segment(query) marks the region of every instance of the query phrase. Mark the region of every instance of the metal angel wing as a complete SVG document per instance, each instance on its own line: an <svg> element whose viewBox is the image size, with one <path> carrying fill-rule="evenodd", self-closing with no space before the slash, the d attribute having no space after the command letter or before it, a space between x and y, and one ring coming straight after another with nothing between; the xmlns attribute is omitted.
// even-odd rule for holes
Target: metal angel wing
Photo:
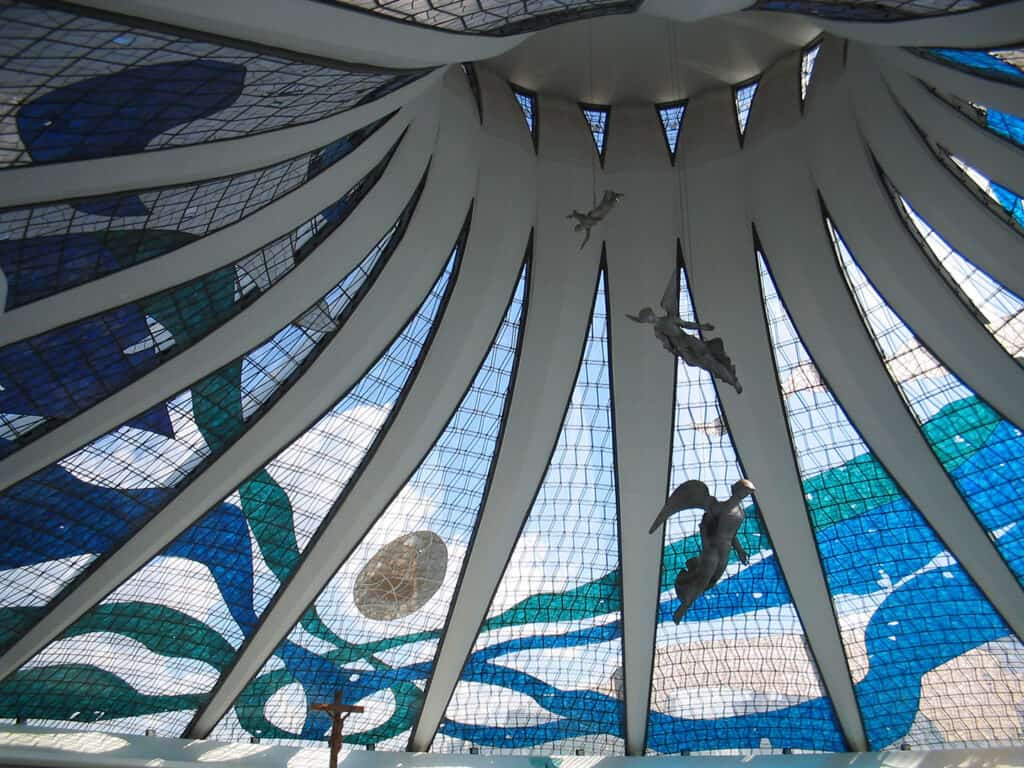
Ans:
<svg viewBox="0 0 1024 768"><path fill-rule="evenodd" d="M699 480L689 480L677 487L668 498L652 524L649 533L653 533L658 527L665 523L670 516L682 510L697 508L709 511L714 499L711 495L707 486Z"/></svg>
<svg viewBox="0 0 1024 768"><path fill-rule="evenodd" d="M677 270L673 270L671 274L663 295L660 305L665 312L671 317L679 318L679 278Z"/></svg>

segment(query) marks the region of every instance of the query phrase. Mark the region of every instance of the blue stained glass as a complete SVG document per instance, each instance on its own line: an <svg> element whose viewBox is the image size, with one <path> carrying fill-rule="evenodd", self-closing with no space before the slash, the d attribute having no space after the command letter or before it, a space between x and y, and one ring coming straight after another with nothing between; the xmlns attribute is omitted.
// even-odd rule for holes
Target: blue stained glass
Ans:
<svg viewBox="0 0 1024 768"><path fill-rule="evenodd" d="M313 64L204 41L18 0L0 8L0 50L4 51L5 97L0 109L0 167L98 158L245 136L318 120L383 96L422 75L422 70L389 70L359 66ZM134 210L126 201L122 214Z"/></svg>
<svg viewBox="0 0 1024 768"><path fill-rule="evenodd" d="M757 0L749 9L799 13L843 21L879 22L904 20L919 17L953 14L1000 3L1006 0Z"/></svg>
<svg viewBox="0 0 1024 768"><path fill-rule="evenodd" d="M342 197L291 231L239 260L186 283L89 318L0 348L0 438L7 441L0 449L0 457L12 452L59 420L69 419L159 366L170 355L187 348L242 311L257 296L272 287L313 250L343 221L381 176L391 158L390 152L373 170ZM166 408L160 406L134 419L131 425L169 438L175 435Z"/></svg>
<svg viewBox="0 0 1024 768"><path fill-rule="evenodd" d="M980 50L945 48L937 48L915 49L920 53L945 63L949 63L978 75L995 79L1008 81L1016 85L1024 85L1024 49L1017 46L997 49Z"/></svg>
<svg viewBox="0 0 1024 768"><path fill-rule="evenodd" d="M363 143L389 118L384 118L322 147L276 164L247 172L201 182L11 209L0 212L0 266L7 281L6 309L12 309L173 251L250 216L326 170Z"/></svg>
<svg viewBox="0 0 1024 768"><path fill-rule="evenodd" d="M1019 737L1019 715L1014 708L997 705L1005 697L1012 702L1024 656L1024 649L862 440L808 355L778 294L761 252L757 253L762 291L781 392L809 513L871 749L877 750L903 743L916 747L977 746L1015 742ZM987 701L984 718L978 718L969 703Z"/></svg>
<svg viewBox="0 0 1024 768"><path fill-rule="evenodd" d="M744 135L753 101L755 97L758 86L758 82L750 82L752 83L736 87L734 92L734 96L737 119L740 135Z"/></svg>
<svg viewBox="0 0 1024 768"><path fill-rule="evenodd" d="M676 155L679 135L686 108L686 102L676 104L657 106L658 114L669 151L670 158L674 159Z"/></svg>
<svg viewBox="0 0 1024 768"><path fill-rule="evenodd" d="M527 284L525 267L513 298L490 349L471 386L444 431L410 480L394 499L315 602L316 611L341 641L326 645L297 626L277 649L276 657L247 686L233 710L214 730L212 738L236 741L254 735L281 741L323 740L330 720L308 710L311 703L330 699L336 689L343 686L346 703L360 703L367 712L346 722L345 740L348 745L376 744L381 749L400 751L407 748L410 731L419 714L424 687L433 670L433 661L484 498L512 377ZM279 659L291 660L286 672L279 669Z"/></svg>
<svg viewBox="0 0 1024 768"><path fill-rule="evenodd" d="M1000 111L987 107L978 107L983 111L985 123L989 129L1020 146L1024 148L1024 119L1012 114Z"/></svg>
<svg viewBox="0 0 1024 768"><path fill-rule="evenodd" d="M1014 192L993 181L976 169L968 165L957 157L950 155L950 160L966 174L967 178L991 199L998 204L1018 227L1024 229L1024 200Z"/></svg>
<svg viewBox="0 0 1024 768"><path fill-rule="evenodd" d="M1004 419L937 360L886 303L857 264L834 224L828 220L829 231L844 274L867 326L890 374L919 425L923 428L940 413L947 430L926 429L923 434L943 466L1020 581L1024 584L1024 531L1016 533L1017 523L1024 519L1024 436L1019 428Z"/></svg>
<svg viewBox="0 0 1024 768"><path fill-rule="evenodd" d="M723 752L802 750L843 751L846 746L808 646L804 631L756 505L749 505L739 537L752 562L744 567L735 558L717 586L697 600L678 626L671 619L678 602L672 582L688 558L698 556L700 511L690 510L674 515L666 524L647 747L654 753L675 754L682 750ZM678 362L676 373L675 419L670 490L689 479L702 480L716 498L728 498L732 484L744 476L721 411L713 381L707 372ZM685 320L696 321L684 273L680 277L680 316Z"/></svg>
<svg viewBox="0 0 1024 768"><path fill-rule="evenodd" d="M960 298L975 310L976 314L993 337L1008 353L1024 366L1024 300L1008 290L957 252L915 212L906 199L895 193L900 207L929 252L935 257L935 262Z"/></svg>
<svg viewBox="0 0 1024 768"><path fill-rule="evenodd" d="M100 604L8 679L0 683L0 717L26 716L71 725L105 719L121 730L138 733L153 725L181 732L232 662L282 583L294 573L307 546L360 465L369 457L425 348L453 279L460 244L414 317L371 369L334 407ZM303 631L323 642L341 641L312 608L302 618ZM286 665L296 659L285 655Z"/></svg>
<svg viewBox="0 0 1024 768"><path fill-rule="evenodd" d="M536 118L536 97L532 94L523 91L512 86L514 95L522 111L533 141L535 145L537 141Z"/></svg>
<svg viewBox="0 0 1024 768"><path fill-rule="evenodd" d="M608 342L605 276L601 273L589 333L572 395L549 467L434 741L434 751L461 751L472 744L487 752L561 754L584 748L587 754L622 753L622 692L621 603L615 476L608 363Z"/></svg>
<svg viewBox="0 0 1024 768"><path fill-rule="evenodd" d="M817 57L820 51L821 45L819 43L804 51L802 55L801 64L801 100L805 100Z"/></svg>
<svg viewBox="0 0 1024 768"><path fill-rule="evenodd" d="M413 206L351 273L326 295L267 342L191 386L161 406L176 430L170 437L139 430L134 419L0 494L0 516L13 537L0 551L0 600L6 606L43 606L90 563L92 559L122 541L212 459L229 447L292 380L300 368L311 361L346 320L400 240ZM0 611L0 649L6 648L29 615L16 608ZM50 520L45 533L37 528L39 518Z"/></svg>
<svg viewBox="0 0 1024 768"><path fill-rule="evenodd" d="M610 112L609 108L587 105L581 105L581 109L593 138L598 155L603 161L605 154L606 139L608 122Z"/></svg>

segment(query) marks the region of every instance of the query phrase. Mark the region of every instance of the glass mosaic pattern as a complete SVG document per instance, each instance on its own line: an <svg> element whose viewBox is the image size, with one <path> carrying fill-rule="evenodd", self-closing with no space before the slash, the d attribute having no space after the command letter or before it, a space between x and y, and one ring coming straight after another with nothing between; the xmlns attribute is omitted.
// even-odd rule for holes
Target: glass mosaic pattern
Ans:
<svg viewBox="0 0 1024 768"><path fill-rule="evenodd" d="M784 749L844 751L845 744L808 647L803 628L756 506L750 503L739 537L751 563L742 566L735 556L721 581L696 601L678 626L671 619L678 602L672 583L689 558L700 554L700 510L683 511L670 518L666 525L647 741L648 751L655 753L780 751ZM690 478L704 482L716 498L729 498L732 483L744 477L709 373L679 362L676 371L675 416L670 491ZM680 317L693 323L696 319L684 272L680 277Z"/></svg>
<svg viewBox="0 0 1024 768"><path fill-rule="evenodd" d="M536 115L537 100L535 95L514 86L512 86L513 93L521 109L536 150L538 138L538 129Z"/></svg>
<svg viewBox="0 0 1024 768"><path fill-rule="evenodd" d="M346 703L360 703L367 711L346 721L346 746L373 744L384 750L404 751L422 704L423 695L485 495L513 373L528 281L524 266L513 297L489 351L464 398L431 451L317 599L314 607L335 639L328 643L297 626L276 650L275 656L244 690L233 709L211 734L216 739L240 741L254 734L276 741L324 740L331 729L328 717L309 711L309 704L330 700L335 690L343 689Z"/></svg>
<svg viewBox="0 0 1024 768"><path fill-rule="evenodd" d="M778 294L762 253L757 253L762 291L777 373L807 506L840 630L871 750L903 744L919 748L992 746L1020 741L1019 691L1024 673L1024 649L864 442L808 354ZM936 412L922 428L934 434L957 434L949 412Z"/></svg>
<svg viewBox="0 0 1024 768"><path fill-rule="evenodd" d="M195 712L205 702L220 676L231 666L242 643L255 631L260 617L279 588L294 573L307 546L360 465L370 456L422 355L453 282L461 241L425 300L396 340L357 384L335 406L107 598L15 674L0 683L0 717L23 716L70 725L111 719L119 730L139 733L152 726L182 733ZM302 618L303 631L323 642L340 641L313 607Z"/></svg>
<svg viewBox="0 0 1024 768"><path fill-rule="evenodd" d="M383 70L357 66L346 68L313 64L157 31L124 22L92 18L53 7L15 0L0 7L0 66L5 72L0 110L0 167L90 159L241 137L317 120L381 97L421 76L422 71Z"/></svg>
<svg viewBox="0 0 1024 768"><path fill-rule="evenodd" d="M753 101L755 97L758 85L757 81L736 87L734 91L734 97L738 127L741 137L744 135Z"/></svg>
<svg viewBox="0 0 1024 768"><path fill-rule="evenodd" d="M581 110L593 139L598 154L603 164L605 153L607 132L610 108L591 105L581 105Z"/></svg>
<svg viewBox="0 0 1024 768"><path fill-rule="evenodd" d="M4 651L41 612L47 604L97 557L113 549L165 505L193 477L233 444L317 356L357 307L399 243L415 205L415 198L402 216L355 269L311 307L259 347L200 380L159 407L174 429L168 436L141 429L132 420L0 494L0 518L8 535L0 550L0 646Z"/></svg>
<svg viewBox="0 0 1024 768"><path fill-rule="evenodd" d="M801 101L805 100L807 95L808 90L816 60L822 46L819 43L803 51L801 61L800 88L801 86Z"/></svg>
<svg viewBox="0 0 1024 768"><path fill-rule="evenodd" d="M807 14L829 19L848 21L896 21L904 19L952 14L999 4L1008 0L758 0L751 8L757 10L768 10Z"/></svg>
<svg viewBox="0 0 1024 768"><path fill-rule="evenodd" d="M899 208L924 246L924 251L930 254L942 273L956 293L975 313L979 320L1006 351L1024 366L1024 301L966 259L949 245L890 185L890 189L898 202Z"/></svg>
<svg viewBox="0 0 1024 768"><path fill-rule="evenodd" d="M250 172L197 183L122 193L0 211L0 267L8 283L6 305L9 310L170 252L250 216L335 164L356 148L383 123L383 119L312 152Z"/></svg>
<svg viewBox="0 0 1024 768"><path fill-rule="evenodd" d="M827 220L830 235L845 277L862 315L889 373L921 428L940 413L951 428L948 432L925 431L924 436L965 500L1019 579L1024 581L1024 531L1017 532L1016 522L1024 512L1024 436L1018 428L1003 418L936 359L886 303L859 266L832 222ZM964 462L965 452L971 458Z"/></svg>
<svg viewBox="0 0 1024 768"><path fill-rule="evenodd" d="M949 159L960 172L961 178L965 178L972 185L1000 207L1016 226L1024 230L1024 200L1014 192L990 179L976 169L970 166L955 156L950 155Z"/></svg>
<svg viewBox="0 0 1024 768"><path fill-rule="evenodd" d="M393 0L332 0L340 5L356 8L394 19L454 32L500 35L518 34L546 28L561 23L610 14L633 12L643 0L516 0L406 0L400 3Z"/></svg>
<svg viewBox="0 0 1024 768"><path fill-rule="evenodd" d="M986 78L1008 82L1015 85L1024 85L1024 48L1019 45L993 49L920 48L912 49L920 55Z"/></svg>
<svg viewBox="0 0 1024 768"><path fill-rule="evenodd" d="M671 160L675 163L679 135L684 117L686 106L686 102L658 105L657 110Z"/></svg>
<svg viewBox="0 0 1024 768"><path fill-rule="evenodd" d="M577 748L589 754L621 753L623 706L620 581L616 485L608 364L608 340L605 278L602 272L576 383L549 466L431 749L438 752L460 752L474 746L487 753L571 754Z"/></svg>
<svg viewBox="0 0 1024 768"><path fill-rule="evenodd" d="M0 448L0 457L14 451L55 424L72 417L156 368L170 356L186 349L235 316L260 295L272 287L323 242L349 215L382 175L391 158L390 152L371 172L337 200L289 232L239 260L180 285L114 309L0 348L0 438L6 441ZM159 406L129 422L131 426L173 439L174 428L165 408Z"/></svg>
<svg viewBox="0 0 1024 768"><path fill-rule="evenodd" d="M991 130L1019 146L1024 148L1024 119L1012 114L974 104L975 108L982 113L985 125Z"/></svg>

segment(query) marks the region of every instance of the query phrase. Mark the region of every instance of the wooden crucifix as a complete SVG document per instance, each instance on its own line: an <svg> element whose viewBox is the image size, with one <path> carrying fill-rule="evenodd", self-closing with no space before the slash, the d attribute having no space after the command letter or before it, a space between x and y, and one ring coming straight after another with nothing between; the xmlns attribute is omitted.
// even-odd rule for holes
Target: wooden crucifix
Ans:
<svg viewBox="0 0 1024 768"><path fill-rule="evenodd" d="M363 706L342 705L342 693L339 689L334 695L334 703L315 703L310 706L312 710L325 712L331 718L332 722L330 741L330 768L337 768L338 760L338 754L342 745L343 738L342 731L344 721L351 714L365 712Z"/></svg>

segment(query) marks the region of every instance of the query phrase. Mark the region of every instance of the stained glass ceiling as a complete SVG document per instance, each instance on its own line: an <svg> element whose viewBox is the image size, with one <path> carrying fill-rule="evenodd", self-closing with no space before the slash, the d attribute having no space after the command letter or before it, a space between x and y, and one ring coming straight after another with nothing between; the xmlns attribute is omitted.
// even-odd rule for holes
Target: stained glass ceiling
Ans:
<svg viewBox="0 0 1024 768"><path fill-rule="evenodd" d="M439 70L334 60L229 36L210 19L186 30L142 18L18 0L0 6L0 178L29 180L27 198L0 210L0 720L55 728L305 746L325 742L331 722L311 707L336 695L365 709L346 723L346 749L543 755L792 753L1024 745L1024 588L1024 439L1014 386L1024 386L1024 302L1014 268L981 270L968 237L932 212L951 199L991 209L974 222L1023 238L1021 199L1005 169L1022 167L1019 45L930 47L915 38L909 61L927 68L951 121L966 119L958 145L938 147L920 126L949 187L923 207L874 164L868 138L832 148L828 133L869 118L845 93L858 87L859 45L804 33L787 60L685 100L603 106L504 82L487 63L521 32L644 9L620 0L395 4L325 0L323 13L361 14L373 30L409 29L463 51L469 39L490 55ZM628 525L649 524L658 510L633 509L637 480L621 453L627 432L659 473L658 498L695 479L721 500L746 476L762 491L742 501L743 521L719 574L681 616L677 582L711 546L703 507L679 511L640 548ZM921 499L875 426L858 424L866 389L834 377L822 339L841 345L850 333L864 341L870 367L908 417L903 429L949 488ZM974 10L999 3L756 2L753 8L834 20L888 21ZM788 109L799 138L777 168L741 143L755 98L758 115ZM877 181L868 200L826 200L834 214L781 192L851 168ZM910 326L892 288L907 264L935 272L922 301L940 307L933 329ZM834 281L817 296L766 217L782 214ZM653 374L649 424L622 424L623 377ZM231 172L207 175L177 166L210 143L233 148ZM94 174L98 193L80 198L36 182L57 168ZM606 189L624 193L615 209L593 212L586 241L564 217ZM807 525L809 551L783 557L780 499ZM658 304L678 318L676 346L626 315ZM487 563L486 523L497 514L518 526ZM71 317L24 333L18 320L62 301ZM711 376L709 360L735 364L750 392L738 393ZM136 159L154 170L146 184L121 184L116 169ZM979 536L969 545L940 536L944 514ZM646 572L648 602L634 614L622 595ZM241 151L263 133L282 144L274 159ZM901 228L899 242L881 237L859 205ZM822 602L809 601L793 573L820 577ZM976 232L988 266L1001 262L987 230ZM980 347L959 357L943 354L966 338ZM94 296L95 309L75 315L74 296ZM965 75L982 84L978 102L962 90ZM785 438L765 450L758 424ZM822 669L822 648L843 664ZM244 248L224 234L252 233ZM138 284L109 288L130 273Z"/></svg>

